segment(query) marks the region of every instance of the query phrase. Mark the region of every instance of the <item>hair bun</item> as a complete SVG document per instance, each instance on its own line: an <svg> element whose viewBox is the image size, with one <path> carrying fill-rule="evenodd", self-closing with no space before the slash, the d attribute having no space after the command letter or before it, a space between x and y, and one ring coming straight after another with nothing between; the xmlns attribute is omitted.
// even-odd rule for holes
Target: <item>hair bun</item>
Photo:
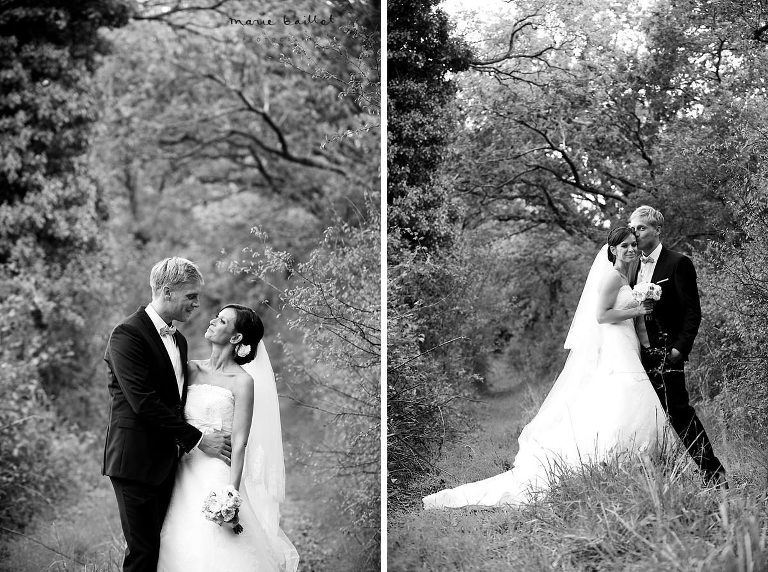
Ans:
<svg viewBox="0 0 768 572"><path fill-rule="evenodd" d="M242 335L241 341L233 347L233 357L236 364L242 365L253 360L256 354L258 345L262 339L264 334L264 326L258 314L251 308L238 304L226 304L220 311L226 308L230 308L234 310L236 315L235 322L235 330Z"/></svg>

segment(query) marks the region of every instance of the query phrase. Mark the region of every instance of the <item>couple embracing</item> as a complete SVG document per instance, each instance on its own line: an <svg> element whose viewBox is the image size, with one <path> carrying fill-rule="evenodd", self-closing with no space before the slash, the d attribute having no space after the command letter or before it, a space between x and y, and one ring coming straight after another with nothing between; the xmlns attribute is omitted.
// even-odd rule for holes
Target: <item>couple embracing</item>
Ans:
<svg viewBox="0 0 768 572"><path fill-rule="evenodd" d="M102 472L110 477L116 497L127 547L122 567L127 572L297 570L298 553L279 527L279 504L284 498L284 469L278 404L273 371L262 340L265 328L254 310L234 303L224 306L210 322L204 335L212 347L209 360L187 360L187 341L172 322L185 322L198 307L203 278L197 266L186 259L175 257L162 260L153 267L149 278L153 301L113 328L106 349L110 409ZM225 502L209 499L212 492Z"/></svg>
<svg viewBox="0 0 768 572"><path fill-rule="evenodd" d="M612 229L590 270L564 346L571 351L561 372L533 420L521 432L513 469L490 478L441 491L423 498L425 508L456 507L474 505L522 505L546 493L555 467L573 467L633 451L651 452L668 439L678 439L696 463L707 485L728 488L725 472L689 399L685 384L684 366L702 320L694 266L688 257L663 247L660 240L664 217L653 207L643 206L634 211L627 226ZM657 300L643 298L637 285L652 283L660 295Z"/></svg>

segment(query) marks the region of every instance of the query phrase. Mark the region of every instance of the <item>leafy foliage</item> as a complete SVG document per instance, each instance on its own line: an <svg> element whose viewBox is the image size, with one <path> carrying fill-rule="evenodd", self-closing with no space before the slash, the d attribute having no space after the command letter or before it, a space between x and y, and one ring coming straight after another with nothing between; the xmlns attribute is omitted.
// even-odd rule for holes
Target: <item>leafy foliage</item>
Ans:
<svg viewBox="0 0 768 572"><path fill-rule="evenodd" d="M738 156L728 163L728 171L719 171L717 181L726 200L726 207L734 222L732 226L722 230L720 240L710 242L707 249L699 256L702 289L707 295L703 297L703 310L709 317L701 334L701 364L699 371L703 390L709 394L715 394L735 449L734 460L743 459L745 470L768 472L768 460L762 452L768 442L766 374L766 357L763 332L768 325L766 281L766 260L768 256L762 237L768 218L766 207L768 172L762 159L768 149L768 138L753 136L756 122L765 122L763 104L744 111L740 122L732 126L732 137L743 140ZM709 145L705 152L732 155L731 141L725 140ZM753 450L749 455L743 457L743 450Z"/></svg>
<svg viewBox="0 0 768 572"><path fill-rule="evenodd" d="M717 192L696 176L690 181L681 175L691 173L691 161L679 160L691 145L713 134L721 119L735 111L733 98L743 86L743 69L734 64L740 53L754 52L754 47L735 42L732 51L724 51L718 78L712 72L712 36L720 33L710 25L692 29L700 21L685 8L645 9L627 6L603 7L588 5L578 8L566 3L549 3L544 9L533 2L526 24L518 26L515 41L527 45L549 38L539 57L547 63L530 69L524 79L514 72L529 59L513 53L492 68L478 64L476 68L490 76L466 75L462 85L469 120L459 143L467 167L456 171L457 187L465 194L472 224L487 220L557 227L596 242L602 222L615 222L637 204L652 203L665 213L669 223L664 232L674 241L688 242L713 235L715 225L726 224ZM695 196L695 214L689 209L691 196ZM498 39L487 51L498 50ZM572 16L573 26L562 26Z"/></svg>
<svg viewBox="0 0 768 572"><path fill-rule="evenodd" d="M4 134L0 143L0 153L4 158L0 172L0 310L6 318L0 326L0 393L4 405L0 411L0 446L4 459L0 491L4 509L0 517L0 524L23 528L34 509L46 506L79 476L74 463L90 440L82 438L74 449L63 423L91 413L93 398L88 391L99 356L100 321L110 290L106 278L110 269L101 259L105 249L101 236L106 216L102 194L83 166L91 127L96 119L91 77L96 57L108 48L98 31L99 27L125 25L129 11L125 2L93 1L76 6L55 1L39 3L7 2L0 13L0 74L3 94L0 98L0 120Z"/></svg>
<svg viewBox="0 0 768 572"><path fill-rule="evenodd" d="M245 27L229 24L229 18L215 11L198 14L175 13L160 21L138 21L114 35L124 49L105 63L103 102L109 113L98 141L100 161L117 184L110 184L114 196L128 201L133 216L141 218L159 202L178 201L187 208L208 206L228 200L270 198L284 209L299 209L322 220L320 227L330 222L332 209L351 217L364 201L362 189L377 172L377 165L368 159L379 147L372 127L377 116L378 54L371 46L376 36L357 25L358 13L343 13L341 6L308 0L291 5L296 12L336 15L335 25ZM229 2L225 11L231 18L258 11L286 12L281 3ZM327 137L359 130L358 137L343 137L334 145L322 145ZM136 230L139 240L147 240L144 228ZM359 5L360 19L371 10Z"/></svg>
<svg viewBox="0 0 768 572"><path fill-rule="evenodd" d="M484 287L490 254L483 250L472 252L467 249L438 259L413 262L418 253L389 268L388 355L387 391L388 421L388 494L393 500L418 476L431 468L433 455L443 445L447 430L457 424L447 419L455 410L457 399L468 396L474 387L482 385L486 356L494 349L488 331L497 331L505 327L497 318L512 309L502 293Z"/></svg>
<svg viewBox="0 0 768 572"><path fill-rule="evenodd" d="M468 68L470 53L465 45L451 37L448 19L433 0L414 3L393 0L388 3L388 178L387 182L388 268L388 349L387 400L388 494L393 495L429 467L432 449L440 443L444 434L443 413L465 389L462 383L452 383L452 376L463 382L476 379L468 357L472 347L453 325L459 322L447 322L446 317L459 308L461 296L472 288L473 280L458 267L467 257L450 252L459 230L456 224L459 213L451 196L451 186L438 172L450 155L448 143L457 126L457 118L452 103L457 87L446 74Z"/></svg>
<svg viewBox="0 0 768 572"><path fill-rule="evenodd" d="M312 453L313 464L342 482L342 506L351 518L345 532L355 537L361 548L359 569L379 569L380 483L380 286L379 282L380 238L377 204L371 201L363 219L356 226L340 221L325 231L323 241L309 255L306 261L299 261L289 252L273 250L264 233L254 229L254 236L262 243L246 250L252 258L231 265L232 269L279 288L277 310L292 316L287 325L301 334L301 350L291 351L295 380L304 379L311 389L303 394L303 404L316 412L328 425L323 446ZM274 275L287 276L285 288L274 285Z"/></svg>
<svg viewBox="0 0 768 572"><path fill-rule="evenodd" d="M69 175L76 171L75 161L87 150L89 129L94 119L90 74L93 70L96 56L106 50L107 44L97 31L102 26L117 27L127 24L128 4L117 0L95 0L72 6L69 2L51 0L42 2L4 2L0 17L0 67L2 71L0 109L3 131L0 152L4 159L0 173L1 202L11 202L43 187L47 180ZM0 251L0 261L7 260L7 254Z"/></svg>
<svg viewBox="0 0 768 572"><path fill-rule="evenodd" d="M451 103L456 91L456 83L445 76L449 73L468 69L470 52L463 43L451 37L448 18L434 0L423 0L415 3L393 0L388 3L388 118L388 160L387 183L388 227L397 241L390 252L419 245L429 248L450 240L450 227L457 217L449 199L449 191L437 175L437 171L448 157L448 141L456 126L457 117Z"/></svg>

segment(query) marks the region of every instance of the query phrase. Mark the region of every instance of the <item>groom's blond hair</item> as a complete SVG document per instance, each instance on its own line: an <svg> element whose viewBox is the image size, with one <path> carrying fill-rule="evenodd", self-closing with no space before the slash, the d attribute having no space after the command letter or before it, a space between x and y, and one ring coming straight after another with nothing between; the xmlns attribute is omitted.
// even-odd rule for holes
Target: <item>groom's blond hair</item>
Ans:
<svg viewBox="0 0 768 572"><path fill-rule="evenodd" d="M150 285L153 295L161 291L163 287L168 286L172 288L184 284L204 283L202 275L198 267L192 262L186 259L179 257L171 257L162 260L155 264L150 273Z"/></svg>
<svg viewBox="0 0 768 572"><path fill-rule="evenodd" d="M643 205L634 210L630 218L630 219L636 216L645 218L655 227L659 229L663 226L664 218L663 214L659 210L647 205Z"/></svg>

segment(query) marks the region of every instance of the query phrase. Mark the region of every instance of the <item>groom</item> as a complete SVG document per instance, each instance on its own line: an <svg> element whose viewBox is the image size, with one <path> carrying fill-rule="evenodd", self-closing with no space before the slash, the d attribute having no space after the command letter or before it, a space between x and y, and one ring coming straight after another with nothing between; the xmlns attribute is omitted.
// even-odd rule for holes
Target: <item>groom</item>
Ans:
<svg viewBox="0 0 768 572"><path fill-rule="evenodd" d="M160 532L170 500L179 456L197 447L210 456L230 461L231 447L229 434L217 431L204 434L183 419L183 408L186 396L187 342L171 323L175 320L184 323L198 306L203 279L197 266L184 258L172 257L158 262L151 270L152 301L116 326L110 336L104 358L108 366L108 387L111 399L102 473L109 476L116 495L123 531L127 545L123 565L124 572L155 572L160 548Z"/></svg>
<svg viewBox="0 0 768 572"><path fill-rule="evenodd" d="M706 483L728 488L725 471L715 454L703 426L690 403L685 383L684 363L688 358L701 321L701 312L695 270L691 260L683 254L666 249L659 241L664 218L661 212L649 206L641 206L631 214L629 225L636 233L638 248L643 252L632 285L641 282L654 282L662 288L661 298L655 303L651 319L636 319L636 330L641 343L641 360L671 424L705 476Z"/></svg>

